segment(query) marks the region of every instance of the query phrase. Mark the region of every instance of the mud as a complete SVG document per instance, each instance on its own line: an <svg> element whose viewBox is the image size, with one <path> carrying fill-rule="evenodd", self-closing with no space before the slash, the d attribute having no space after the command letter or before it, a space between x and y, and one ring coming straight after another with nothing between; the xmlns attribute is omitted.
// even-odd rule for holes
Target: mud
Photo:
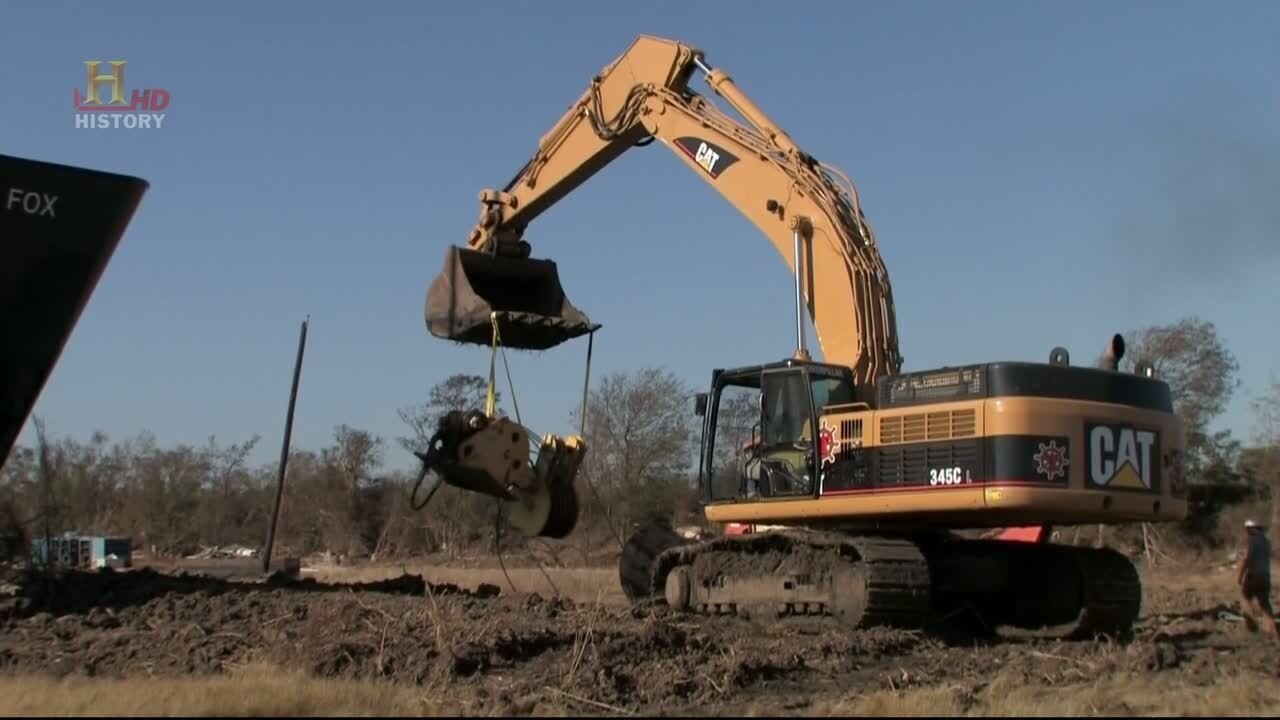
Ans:
<svg viewBox="0 0 1280 720"><path fill-rule="evenodd" d="M218 674L248 663L265 662L330 678L387 678L444 693L462 714L528 714L550 703L567 711L595 715L614 709L648 714L732 714L762 709L793 714L825 699L842 699L861 692L946 684L962 695L976 693L997 676L1051 686L1122 674L1176 673L1189 684L1210 684L1225 665L1272 667L1277 649L1260 634L1246 633L1229 599L1205 593L1149 591L1151 606L1132 639L1064 642L1001 638L980 641L890 630L849 631L815 618L770 625L733 617L701 618L674 614L659 606L625 609L501 591L492 585L473 589L429 584L411 574L379 583L344 585L276 579L262 584L138 571L67 574L51 583L30 580L14 585L18 595L0 599L0 674L52 673L105 677Z"/></svg>
<svg viewBox="0 0 1280 720"><path fill-rule="evenodd" d="M750 554L728 551L699 553L693 563L693 570L700 576L714 576L720 574L730 577L753 577L763 574L779 573L793 575L809 576L818 579L829 577L836 568L843 566L838 549L834 547L817 547L804 543L797 543L786 545L779 543L776 547L765 546Z"/></svg>

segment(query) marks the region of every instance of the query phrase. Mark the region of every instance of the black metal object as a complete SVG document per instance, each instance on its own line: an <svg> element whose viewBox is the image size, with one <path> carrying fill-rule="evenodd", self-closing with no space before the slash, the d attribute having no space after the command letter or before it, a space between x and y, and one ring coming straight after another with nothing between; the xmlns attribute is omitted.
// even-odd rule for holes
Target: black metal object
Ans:
<svg viewBox="0 0 1280 720"><path fill-rule="evenodd" d="M423 510L442 483L471 492L479 493L504 500L514 500L515 496L482 471L465 468L459 462L464 442L487 427L492 420L483 413L476 410L467 411L453 410L439 417L437 430L430 439L426 451L413 451L422 463L410 496L411 507L416 511ZM419 503L417 499L419 490L427 475L432 473L436 475L426 497Z"/></svg>
<svg viewBox="0 0 1280 720"><path fill-rule="evenodd" d="M277 481L275 500L262 560L262 573L269 573L272 552L282 501L285 477L287 466L296 401L309 321L309 316L302 323L289 401Z"/></svg>
<svg viewBox="0 0 1280 720"><path fill-rule="evenodd" d="M448 485L467 491L492 497L503 503L518 503L532 490L527 486L514 491L480 468L469 467L461 460L474 450L470 439L489 428L493 420L480 411L452 410L439 417L436 431L429 440L425 451L413 451L421 462L420 470L410 492L410 504L414 511L422 511L442 485ZM562 467L554 466L548 470L550 485L547 489L551 506L547 517L535 535L557 539L566 538L576 525L579 509L572 474L564 471ZM521 430L517 430L510 440L518 445L529 442ZM429 474L434 474L425 497L419 500L419 492Z"/></svg>
<svg viewBox="0 0 1280 720"><path fill-rule="evenodd" d="M0 339L0 459L2 466L36 402L150 183L140 178L0 154Z"/></svg>

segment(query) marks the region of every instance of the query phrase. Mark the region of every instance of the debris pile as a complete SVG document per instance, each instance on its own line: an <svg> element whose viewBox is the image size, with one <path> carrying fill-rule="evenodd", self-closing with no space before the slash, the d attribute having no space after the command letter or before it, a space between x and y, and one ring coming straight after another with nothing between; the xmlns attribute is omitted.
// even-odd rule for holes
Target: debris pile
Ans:
<svg viewBox="0 0 1280 720"><path fill-rule="evenodd" d="M222 546L204 547L199 551L191 555L187 555L185 559L192 560L226 559L233 558L257 558L260 553L259 549L238 545Z"/></svg>

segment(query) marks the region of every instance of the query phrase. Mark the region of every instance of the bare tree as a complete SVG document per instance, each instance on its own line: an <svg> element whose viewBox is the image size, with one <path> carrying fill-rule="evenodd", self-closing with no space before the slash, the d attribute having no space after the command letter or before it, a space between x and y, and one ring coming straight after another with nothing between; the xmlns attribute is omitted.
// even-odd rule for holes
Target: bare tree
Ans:
<svg viewBox="0 0 1280 720"><path fill-rule="evenodd" d="M581 472L582 481L591 485L587 492L597 492L613 531L624 536L632 526L656 518L671 518L688 500L696 439L691 389L667 369L647 368L632 372L615 372L603 377L589 395L586 437L587 453ZM587 529L592 525L588 509L594 502L583 502Z"/></svg>
<svg viewBox="0 0 1280 720"><path fill-rule="evenodd" d="M1130 371L1139 363L1150 363L1158 376L1169 384L1177 412L1184 421L1186 429L1189 475L1200 481L1208 480L1206 475L1233 465L1238 446L1227 431L1210 433L1209 426L1225 409L1239 385L1237 360L1218 334L1214 323L1192 316L1171 324L1150 326L1131 333L1125 361Z"/></svg>
<svg viewBox="0 0 1280 720"><path fill-rule="evenodd" d="M1253 406L1258 423L1257 438L1257 447L1252 449L1248 460L1244 463L1248 472L1269 488L1272 505L1272 532L1280 531L1280 379L1273 374L1267 389L1253 400Z"/></svg>
<svg viewBox="0 0 1280 720"><path fill-rule="evenodd" d="M1273 374L1268 388L1254 399L1252 404L1259 423L1258 438L1260 444L1280 448L1280 379Z"/></svg>
<svg viewBox="0 0 1280 720"><path fill-rule="evenodd" d="M201 514L211 526L207 528L202 540L218 545L244 541L242 532L246 521L250 521L253 515L252 508L245 503L246 493L251 476L246 466L249 455L260 440L260 436L255 434L245 442L221 448L214 437L210 437L202 452L209 462L210 493L207 502L207 509Z"/></svg>
<svg viewBox="0 0 1280 720"><path fill-rule="evenodd" d="M378 511L380 488L373 476L382 463L381 453L382 441L367 431L344 425L335 427L332 444L321 451L318 460L319 477L308 490L319 503L315 508L324 521L319 529L326 547L343 553L362 554L370 552L384 520Z"/></svg>

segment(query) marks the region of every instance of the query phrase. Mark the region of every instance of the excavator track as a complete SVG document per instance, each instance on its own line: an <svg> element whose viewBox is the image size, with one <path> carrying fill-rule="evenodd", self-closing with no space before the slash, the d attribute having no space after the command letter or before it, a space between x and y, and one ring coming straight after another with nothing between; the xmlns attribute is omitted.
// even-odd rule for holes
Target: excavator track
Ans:
<svg viewBox="0 0 1280 720"><path fill-rule="evenodd" d="M922 539L856 535L796 528L693 542L657 525L637 532L625 546L619 572L625 592L634 603L653 599L678 610L707 615L741 615L764 618L830 616L851 627L962 628L985 634L1003 628L1065 639L1127 635L1140 614L1142 589L1136 568L1123 554L1111 549L1001 541L956 539L940 543Z"/></svg>
<svg viewBox="0 0 1280 720"><path fill-rule="evenodd" d="M1052 637L1075 639L1101 634L1120 635L1127 633L1140 615L1142 590L1137 570L1124 555L1112 549L990 540L959 540L924 547L934 572L934 612L939 616L977 615L978 627L1024 630Z"/></svg>
<svg viewBox="0 0 1280 720"><path fill-rule="evenodd" d="M1076 629L1076 634L1093 634L1097 633L1122 634L1129 632L1141 613L1142 603L1142 589L1140 577L1133 563L1117 551L1108 548L1086 549L1080 548L1076 555L1077 562L1085 579L1085 597L1083 616Z"/></svg>
<svg viewBox="0 0 1280 720"><path fill-rule="evenodd" d="M1052 634L1074 639L1103 635L1126 635L1141 614L1142 590L1140 578L1132 562L1122 554L1112 549L1062 546L1043 546L1052 557L1045 558L1046 564L1055 566L1062 580L1038 588L1038 604L1053 607L1057 598L1074 599L1074 620L1052 628Z"/></svg>
<svg viewBox="0 0 1280 720"><path fill-rule="evenodd" d="M730 614L760 617L830 616L851 627L886 626L917 628L926 623L930 602L930 575L925 557L912 541L895 538L847 535L821 531L791 529L722 538L697 543L673 542L678 537L654 530L634 536L630 555L624 553L623 576L633 579L632 598L660 595L674 609L711 615ZM647 587L635 582L646 554L652 557Z"/></svg>

